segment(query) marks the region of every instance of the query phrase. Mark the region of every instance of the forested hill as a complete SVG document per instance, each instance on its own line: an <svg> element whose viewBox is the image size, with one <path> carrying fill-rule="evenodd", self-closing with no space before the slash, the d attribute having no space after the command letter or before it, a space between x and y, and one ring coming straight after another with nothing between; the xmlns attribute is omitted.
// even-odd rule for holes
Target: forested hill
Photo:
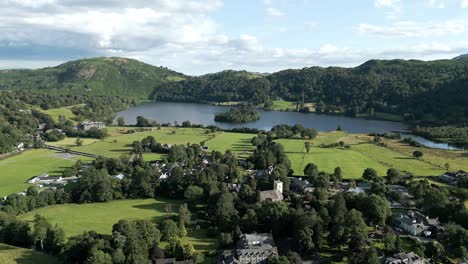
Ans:
<svg viewBox="0 0 468 264"><path fill-rule="evenodd" d="M468 63L468 59L430 61L404 60L372 60L354 68L331 67L327 68L317 67L305 68L298 70L285 70L265 76L246 72L226 71L215 74L187 78L186 80L157 86L152 97L158 100L185 101L250 101L256 103L267 103L272 99L279 98L290 101L309 102L317 103L325 111L339 111L354 114L377 111L400 114L406 114L410 118L420 119L425 115L447 120L459 120L468 117Z"/></svg>
<svg viewBox="0 0 468 264"><path fill-rule="evenodd" d="M100 95L114 95L138 97L146 99L156 85L164 83L184 79L184 75L163 67L158 67L143 63L139 61L131 59L114 57L110 58L100 57L67 62L56 67L52 67L34 70L4 70L0 71L0 90L40 90L52 93L87 94Z"/></svg>
<svg viewBox="0 0 468 264"><path fill-rule="evenodd" d="M204 75L197 77L189 77L181 81L157 86L152 95L151 98L158 100L167 101L200 102L220 102L243 101L248 101L256 103L269 102L270 87L270 83L262 74L252 73L245 71L235 71L229 70L222 72Z"/></svg>

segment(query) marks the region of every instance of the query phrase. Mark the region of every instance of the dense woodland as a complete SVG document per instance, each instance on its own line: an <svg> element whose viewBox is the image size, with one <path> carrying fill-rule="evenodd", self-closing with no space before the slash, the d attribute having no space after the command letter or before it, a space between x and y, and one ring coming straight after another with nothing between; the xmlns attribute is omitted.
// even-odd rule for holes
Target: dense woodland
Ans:
<svg viewBox="0 0 468 264"><path fill-rule="evenodd" d="M332 67L328 68L314 67L297 70L287 70L278 72L265 76L242 71L225 71L219 73L187 78L182 81L157 86L150 98L165 101L188 101L192 102L223 101L247 101L255 103L268 105L271 99L278 98L301 103L312 102L317 104L322 112L341 111L351 115L362 113L384 112L405 115L408 120L426 118L432 116L444 122L456 122L467 119L468 115L468 59L457 59L426 62L412 60L408 61L400 60L383 61L379 60L371 60L355 68L346 68Z"/></svg>
<svg viewBox="0 0 468 264"><path fill-rule="evenodd" d="M218 122L238 123L242 123L254 121L260 119L260 114L259 112L254 106L250 105L242 104L242 105L232 108L226 112L216 114L214 120Z"/></svg>
<svg viewBox="0 0 468 264"><path fill-rule="evenodd" d="M32 139L37 130L39 124L45 124L43 131L52 130L50 133L45 134L45 139L50 137L51 141L57 141L61 136L54 129L62 129L67 135L73 136L103 138L102 131L94 131L84 133L73 129L74 125L70 120L60 119L58 123L49 116L40 111L67 106L74 106L70 109L77 117L76 121L91 120L108 122L109 123L113 121L116 111L121 110L136 102L132 99L117 97L104 97L85 95L50 95L41 93L25 92L0 92L0 154L12 151L17 143L23 142L27 145L33 144Z"/></svg>

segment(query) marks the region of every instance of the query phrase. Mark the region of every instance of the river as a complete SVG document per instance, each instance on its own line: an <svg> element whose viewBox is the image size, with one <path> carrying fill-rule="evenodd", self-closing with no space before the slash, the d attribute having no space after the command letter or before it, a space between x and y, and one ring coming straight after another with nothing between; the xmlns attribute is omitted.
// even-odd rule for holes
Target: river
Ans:
<svg viewBox="0 0 468 264"><path fill-rule="evenodd" d="M356 118L339 115L331 115L311 113L289 112L259 110L261 114L261 118L257 121L239 124L233 124L213 121L215 114L229 110L230 106L216 106L204 104L183 103L169 102L147 102L127 109L118 113L116 118L123 117L127 125L136 124L136 116L143 116L149 119L155 120L159 123L174 123L175 120L180 124L184 121L188 120L193 124L200 124L205 126L214 125L224 129L240 128L243 127L254 128L269 131L274 125L281 124L286 124L291 125L300 124L308 128L312 128L322 131L328 131L335 130L339 126L351 133L371 133L373 132L382 133L398 131L401 132L408 132L408 125L404 123L387 121ZM447 149L456 149L456 147L442 143L438 143L419 137L413 137L415 140L429 147Z"/></svg>

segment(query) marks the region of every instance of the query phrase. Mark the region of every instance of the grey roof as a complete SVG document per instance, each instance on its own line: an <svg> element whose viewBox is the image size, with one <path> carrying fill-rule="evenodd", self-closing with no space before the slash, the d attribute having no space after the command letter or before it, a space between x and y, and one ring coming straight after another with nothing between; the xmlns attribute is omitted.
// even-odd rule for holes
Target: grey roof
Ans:
<svg viewBox="0 0 468 264"><path fill-rule="evenodd" d="M284 198L282 193L278 190L270 190L266 191L261 191L260 194L260 201L265 201L269 199L270 199L273 201L280 201Z"/></svg>
<svg viewBox="0 0 468 264"><path fill-rule="evenodd" d="M406 252L403 252L395 254L391 257L386 259L385 264L412 264L420 264L429 263L427 260L422 258L418 255L413 252L405 253Z"/></svg>
<svg viewBox="0 0 468 264"><path fill-rule="evenodd" d="M267 233L253 233L251 234L245 234L241 235L238 245L238 248L243 249L251 249L268 248L272 248L276 245L271 234Z"/></svg>

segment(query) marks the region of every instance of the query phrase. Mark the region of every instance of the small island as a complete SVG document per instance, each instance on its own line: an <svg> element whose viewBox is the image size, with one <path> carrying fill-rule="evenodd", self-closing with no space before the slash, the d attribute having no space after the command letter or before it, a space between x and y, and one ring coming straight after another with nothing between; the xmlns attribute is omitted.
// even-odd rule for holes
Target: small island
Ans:
<svg viewBox="0 0 468 264"><path fill-rule="evenodd" d="M237 107L233 108L226 112L216 114L214 120L219 122L236 123L242 123L254 121L260 119L260 114L255 107L251 105L244 104Z"/></svg>

